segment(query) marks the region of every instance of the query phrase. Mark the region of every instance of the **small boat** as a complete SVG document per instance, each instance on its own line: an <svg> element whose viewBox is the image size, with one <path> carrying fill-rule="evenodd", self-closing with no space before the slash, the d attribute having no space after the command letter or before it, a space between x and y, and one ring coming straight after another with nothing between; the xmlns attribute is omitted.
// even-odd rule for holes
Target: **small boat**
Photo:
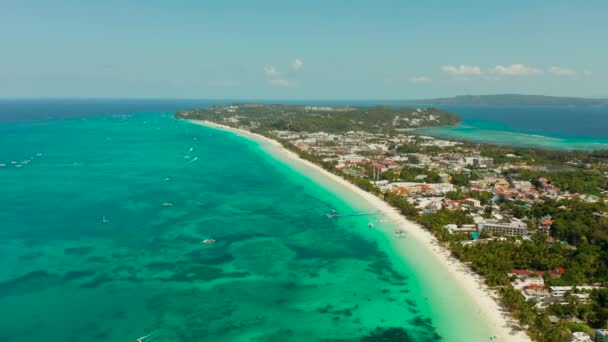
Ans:
<svg viewBox="0 0 608 342"><path fill-rule="evenodd" d="M336 213L336 209L331 209L332 213Z"/></svg>
<svg viewBox="0 0 608 342"><path fill-rule="evenodd" d="M406 232L402 230L397 230L399 231L395 231L396 236L399 238L403 238L407 236L407 233Z"/></svg>
<svg viewBox="0 0 608 342"><path fill-rule="evenodd" d="M100 222L103 224L105 224L109 222L109 220L104 216L103 216Z"/></svg>
<svg viewBox="0 0 608 342"><path fill-rule="evenodd" d="M368 222L368 226L369 228L373 228L374 226L374 224L370 222L369 224Z"/></svg>
<svg viewBox="0 0 608 342"><path fill-rule="evenodd" d="M166 207L170 207L174 205L173 204L169 202L164 202L162 205L162 206Z"/></svg>
<svg viewBox="0 0 608 342"><path fill-rule="evenodd" d="M212 244L216 243L216 240L214 239L209 238L211 239L206 239L201 242L201 244Z"/></svg>
<svg viewBox="0 0 608 342"><path fill-rule="evenodd" d="M149 338L159 333L160 331L158 330L144 336L140 337L137 340L136 338L136 342L146 342L148 339Z"/></svg>
<svg viewBox="0 0 608 342"><path fill-rule="evenodd" d="M167 177L163 180L165 181L169 181L172 179L169 177Z"/></svg>

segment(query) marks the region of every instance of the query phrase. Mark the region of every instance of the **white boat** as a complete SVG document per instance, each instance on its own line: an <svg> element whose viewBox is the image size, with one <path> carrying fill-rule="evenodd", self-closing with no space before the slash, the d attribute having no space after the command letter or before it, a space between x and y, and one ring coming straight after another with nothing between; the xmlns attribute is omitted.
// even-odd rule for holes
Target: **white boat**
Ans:
<svg viewBox="0 0 608 342"><path fill-rule="evenodd" d="M201 242L201 244L215 244L216 242L216 240L214 239L208 238L210 239L206 239Z"/></svg>
<svg viewBox="0 0 608 342"><path fill-rule="evenodd" d="M157 330L147 335L140 337L137 340L136 338L136 342L145 342L149 340L147 339L159 333L161 331Z"/></svg>
<svg viewBox="0 0 608 342"><path fill-rule="evenodd" d="M101 223L104 224L108 223L109 221L104 215L101 220Z"/></svg>

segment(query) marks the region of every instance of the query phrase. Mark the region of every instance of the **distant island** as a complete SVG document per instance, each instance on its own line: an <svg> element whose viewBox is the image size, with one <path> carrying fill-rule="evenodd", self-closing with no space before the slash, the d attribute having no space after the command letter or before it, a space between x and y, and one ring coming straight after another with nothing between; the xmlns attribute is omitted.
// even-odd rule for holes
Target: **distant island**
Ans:
<svg viewBox="0 0 608 342"><path fill-rule="evenodd" d="M461 121L457 115L434 108L405 108L383 107L315 106L253 104L237 104L228 106L214 106L204 109L198 109L186 110L176 113L176 118L205 120L213 122L220 122L228 125L237 123L250 129L266 131L275 130L285 130L297 132L313 132L322 131L330 133L344 133L350 131L365 131L377 133L389 133L393 131L405 130L433 126L455 125Z"/></svg>
<svg viewBox="0 0 608 342"><path fill-rule="evenodd" d="M496 95L466 95L444 98L425 99L415 100L403 100L391 102L393 104L424 105L430 105L434 106L443 105L517 105L540 106L608 106L608 99L601 99L574 97L562 97L538 95L506 94L498 94Z"/></svg>

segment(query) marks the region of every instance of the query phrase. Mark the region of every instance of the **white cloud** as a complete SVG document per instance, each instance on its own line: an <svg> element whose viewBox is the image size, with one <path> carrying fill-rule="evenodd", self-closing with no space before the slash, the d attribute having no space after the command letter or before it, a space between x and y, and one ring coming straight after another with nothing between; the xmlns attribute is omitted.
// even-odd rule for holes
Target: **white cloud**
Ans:
<svg viewBox="0 0 608 342"><path fill-rule="evenodd" d="M443 65L440 69L444 72L454 75L477 75L481 74L481 70L479 66L473 66L463 65L457 66L447 65Z"/></svg>
<svg viewBox="0 0 608 342"><path fill-rule="evenodd" d="M543 73L543 69L522 65L524 64L513 64L509 66L498 65L490 69L490 73L495 73L503 75L516 76L529 76L541 74Z"/></svg>
<svg viewBox="0 0 608 342"><path fill-rule="evenodd" d="M274 66L265 66L263 69L266 76L270 77L274 77L279 75L280 73L278 72Z"/></svg>
<svg viewBox="0 0 608 342"><path fill-rule="evenodd" d="M301 59L297 58L292 61L292 68L294 72L300 71L298 70L301 69L303 65L303 61Z"/></svg>
<svg viewBox="0 0 608 342"><path fill-rule="evenodd" d="M413 77L408 80L412 83L418 84L425 83L431 83L433 79L427 76L416 76L418 77Z"/></svg>
<svg viewBox="0 0 608 342"><path fill-rule="evenodd" d="M573 76L577 75L577 72L575 70L571 69L552 66L549 70L549 72L555 75L560 76Z"/></svg>
<svg viewBox="0 0 608 342"><path fill-rule="evenodd" d="M295 86L298 72L302 69L304 62L299 58L294 58L291 63L291 69L287 69L282 71L277 70L274 66L265 66L263 70L269 84L273 86L282 87L288 87Z"/></svg>
<svg viewBox="0 0 608 342"><path fill-rule="evenodd" d="M272 79L271 81L270 79L270 84L274 86L284 87L288 87L293 85L293 83L288 80L282 79Z"/></svg>

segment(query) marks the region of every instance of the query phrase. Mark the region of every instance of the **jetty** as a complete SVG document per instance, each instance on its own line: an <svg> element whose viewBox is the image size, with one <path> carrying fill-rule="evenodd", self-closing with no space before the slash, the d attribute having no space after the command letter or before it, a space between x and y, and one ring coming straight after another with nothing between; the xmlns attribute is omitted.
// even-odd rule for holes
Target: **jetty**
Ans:
<svg viewBox="0 0 608 342"><path fill-rule="evenodd" d="M378 212L361 212L361 213L341 214L326 214L326 217L329 219L337 218L342 217L364 216L370 216L379 215L382 213Z"/></svg>

